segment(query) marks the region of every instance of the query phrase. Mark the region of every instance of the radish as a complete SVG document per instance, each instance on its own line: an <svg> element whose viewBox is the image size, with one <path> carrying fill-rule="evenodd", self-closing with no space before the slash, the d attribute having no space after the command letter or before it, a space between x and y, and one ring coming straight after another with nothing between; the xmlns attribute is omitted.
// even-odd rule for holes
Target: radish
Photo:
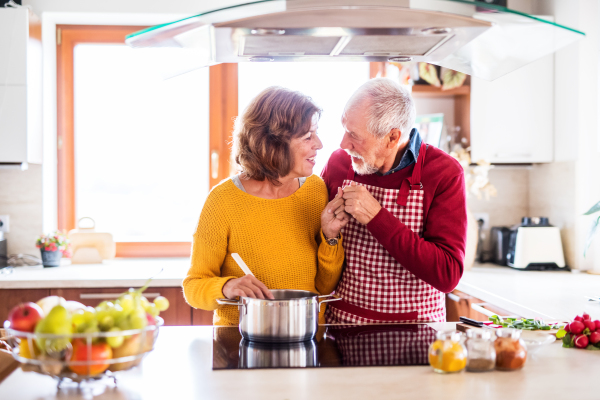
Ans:
<svg viewBox="0 0 600 400"><path fill-rule="evenodd" d="M598 330L600 329L600 320L595 320L594 323L597 331Z"/></svg>
<svg viewBox="0 0 600 400"><path fill-rule="evenodd" d="M589 341L593 344L600 342L600 331L594 331L596 332L592 332L589 337Z"/></svg>
<svg viewBox="0 0 600 400"><path fill-rule="evenodd" d="M582 334L583 335L577 335L575 339L574 343L577 348L585 348L588 346L589 342L589 340L587 336Z"/></svg>
<svg viewBox="0 0 600 400"><path fill-rule="evenodd" d="M568 333L572 332L571 331L570 328L570 324L566 324L564 328L563 329Z"/></svg>
<svg viewBox="0 0 600 400"><path fill-rule="evenodd" d="M596 330L596 326L594 322L590 320L584 320L584 326L590 330L590 332L594 332Z"/></svg>
<svg viewBox="0 0 600 400"><path fill-rule="evenodd" d="M591 320L591 318L589 314L585 313L583 313L582 317L583 321L590 320Z"/></svg>
<svg viewBox="0 0 600 400"><path fill-rule="evenodd" d="M576 316L574 319L574 321L578 321L583 322L583 318L580 316Z"/></svg>
<svg viewBox="0 0 600 400"><path fill-rule="evenodd" d="M576 320L570 323L570 331L573 333L578 335L579 334L585 329L585 326L583 322Z"/></svg>

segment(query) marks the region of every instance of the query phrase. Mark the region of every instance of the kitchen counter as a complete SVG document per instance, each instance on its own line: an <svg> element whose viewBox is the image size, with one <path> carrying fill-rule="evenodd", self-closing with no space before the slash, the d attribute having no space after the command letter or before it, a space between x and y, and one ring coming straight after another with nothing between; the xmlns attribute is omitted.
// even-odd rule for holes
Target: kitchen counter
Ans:
<svg viewBox="0 0 600 400"><path fill-rule="evenodd" d="M138 400L161 399L259 399L263 400L330 399L461 399L475 398L494 399L533 399L574 398L581 400L598 398L594 366L600 362L600 352L561 348L559 341L547 346L530 355L524 369L515 372L459 373L440 376L428 366L362 367L304 369L212 370L212 353L213 327L166 327L161 329L155 350L144 360L140 368L120 373L117 388L96 386L93 393L79 392L75 388L57 393L55 381L49 377L17 369L0 386L0 399L23 400L32 399L134 399ZM435 329L453 329L454 323L430 324Z"/></svg>
<svg viewBox="0 0 600 400"><path fill-rule="evenodd" d="M569 320L585 311L595 319L600 319L600 303L586 300L583 296L600 296L600 276L577 272L549 271L521 271L492 264L477 264L470 270L465 272L463 277L456 289L518 315L532 318L537 317L546 319Z"/></svg>
<svg viewBox="0 0 600 400"><path fill-rule="evenodd" d="M180 287L183 279L186 275L190 265L189 258L149 258L145 259L135 258L123 258L104 262L103 264L86 264L64 265L53 268L44 268L40 265L29 267L18 267L10 274L0 274L0 289L71 288L140 287L151 277L156 276L149 285L153 287Z"/></svg>

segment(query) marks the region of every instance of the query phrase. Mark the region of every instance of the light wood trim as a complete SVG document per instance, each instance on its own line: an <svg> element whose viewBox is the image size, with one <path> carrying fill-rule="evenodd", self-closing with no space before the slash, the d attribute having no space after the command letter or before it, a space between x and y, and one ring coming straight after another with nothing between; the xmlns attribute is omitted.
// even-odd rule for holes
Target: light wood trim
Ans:
<svg viewBox="0 0 600 400"><path fill-rule="evenodd" d="M97 26L57 25L57 30L60 39L57 43L57 108L58 188L58 229L70 230L76 227L75 167L74 162L74 77L73 52L76 45L82 43L106 43L123 44L127 35L145 28L140 26ZM130 243L117 243L116 257L188 257L190 254L191 242L183 242L145 243L134 242ZM237 112L237 75L236 73L235 89L236 93L235 102Z"/></svg>
<svg viewBox="0 0 600 400"><path fill-rule="evenodd" d="M191 253L191 242L116 242L116 256L119 257L189 257Z"/></svg>
<svg viewBox="0 0 600 400"><path fill-rule="evenodd" d="M209 180L209 185L211 189L222 180L230 176L232 168L231 163L231 146L234 121L238 114L238 65L231 62L210 67L209 75L210 107L210 123L209 168L210 173ZM218 171L217 177L213 176L213 161L212 156L213 152L217 152L219 156Z"/></svg>
<svg viewBox="0 0 600 400"><path fill-rule="evenodd" d="M378 77L386 77L386 62L370 62L370 79Z"/></svg>
<svg viewBox="0 0 600 400"><path fill-rule="evenodd" d="M420 85L412 85L412 91L413 97L427 98L436 97L448 97L460 95L470 95L470 86L463 85L457 88L452 89L448 90L443 90L439 87L428 85L418 84Z"/></svg>

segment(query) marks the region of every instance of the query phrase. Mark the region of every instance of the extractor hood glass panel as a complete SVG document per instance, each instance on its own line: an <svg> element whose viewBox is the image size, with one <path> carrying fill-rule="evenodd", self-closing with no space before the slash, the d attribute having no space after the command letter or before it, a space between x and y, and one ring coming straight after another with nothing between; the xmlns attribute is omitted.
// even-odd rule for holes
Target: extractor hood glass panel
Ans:
<svg viewBox="0 0 600 400"><path fill-rule="evenodd" d="M291 55L329 55L333 50L340 39L340 37L291 36L280 35L282 36L246 36L244 39L244 45L241 49L240 55L246 56Z"/></svg>
<svg viewBox="0 0 600 400"><path fill-rule="evenodd" d="M252 19L276 13L283 16L292 11L296 12L303 9L323 10L335 16L335 9L365 8L370 10L367 14L373 16L373 8L382 14L382 21L390 9L428 12L419 14L422 18L414 23L415 31L421 31L423 24L443 21L445 16L464 18L465 23L479 21L492 24L491 28L468 42L458 42L451 40L436 47L431 43L429 48L446 49L450 51L435 51L427 56L427 45L416 40L410 51L417 55L426 54L416 60L430 62L485 79L492 80L557 50L584 37L583 33L556 23L502 7L469 0L380 0L375 4L369 0L261 0L209 11L178 21L149 28L128 36L127 43L133 47L179 47L183 49L201 49L212 56L196 58L187 57L190 61L189 65L177 65L177 71L186 71L222 62L237 62L248 61L250 57L221 58L219 52L223 50L234 55L240 54L245 37L226 25L228 21L236 21L237 26L246 19L251 23ZM360 39L355 42L357 49L347 48L355 39L347 41L342 47L339 42L328 58L323 56L323 61L386 61L384 54L406 54L408 48L397 45L407 37L397 33L390 36L398 40L389 40L386 48L382 48L377 39L366 39L365 46L358 46ZM206 40L181 40L178 36L207 27L214 27L214 36L208 44ZM327 45L318 43L323 46L309 52L295 49L287 52L294 54L294 58L275 57L275 61L303 61L303 57L323 54ZM286 26L248 26L247 29L278 29L285 30ZM338 24L345 18L330 18L336 26L318 28L348 29ZM257 48L261 55L282 53ZM373 27L367 24L374 18L365 19L365 30ZM454 26L451 33L459 33L461 28ZM373 58L372 53L381 53L380 59ZM199 63L202 58L212 62ZM431 28L446 28L434 24ZM306 36L319 36L308 32ZM353 21L354 29L358 25ZM320 35L319 41L325 39ZM365 37L374 33L366 33Z"/></svg>
<svg viewBox="0 0 600 400"><path fill-rule="evenodd" d="M354 36L341 52L340 55L366 55L379 54L391 56L396 55L405 55L407 56L424 55L439 43L445 40L447 36L398 36L386 35L384 36L376 35L370 36Z"/></svg>

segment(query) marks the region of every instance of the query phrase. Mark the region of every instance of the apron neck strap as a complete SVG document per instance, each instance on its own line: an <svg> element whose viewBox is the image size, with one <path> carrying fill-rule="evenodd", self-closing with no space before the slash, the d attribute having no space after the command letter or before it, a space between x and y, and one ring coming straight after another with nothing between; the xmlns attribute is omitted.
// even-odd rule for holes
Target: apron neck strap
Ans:
<svg viewBox="0 0 600 400"><path fill-rule="evenodd" d="M421 144L418 157L415 164L411 178L404 179L401 185L396 203L401 206L406 206L410 190L419 190L424 188L421 182L422 169L424 164L426 153L427 148L427 144L423 141Z"/></svg>

